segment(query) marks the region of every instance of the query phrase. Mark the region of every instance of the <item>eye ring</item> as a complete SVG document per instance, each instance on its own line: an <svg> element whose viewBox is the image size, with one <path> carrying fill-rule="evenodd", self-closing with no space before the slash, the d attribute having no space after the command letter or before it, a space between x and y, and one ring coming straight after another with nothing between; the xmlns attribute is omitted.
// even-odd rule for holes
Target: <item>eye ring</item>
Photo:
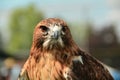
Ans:
<svg viewBox="0 0 120 80"><path fill-rule="evenodd" d="M40 26L40 29L44 32L48 31L50 29L45 26Z"/></svg>

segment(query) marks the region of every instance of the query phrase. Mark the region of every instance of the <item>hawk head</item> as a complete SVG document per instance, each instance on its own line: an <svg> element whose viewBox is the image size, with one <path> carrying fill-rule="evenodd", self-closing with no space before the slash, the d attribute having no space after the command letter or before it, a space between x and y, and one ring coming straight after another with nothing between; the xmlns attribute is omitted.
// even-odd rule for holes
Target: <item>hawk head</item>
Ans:
<svg viewBox="0 0 120 80"><path fill-rule="evenodd" d="M33 37L33 44L36 46L34 47L41 48L48 50L58 49L62 49L68 46L70 46L71 42L71 34L69 29L67 25L63 20L55 18L49 18L44 20L43 20L39 23L38 24L35 28L34 34Z"/></svg>

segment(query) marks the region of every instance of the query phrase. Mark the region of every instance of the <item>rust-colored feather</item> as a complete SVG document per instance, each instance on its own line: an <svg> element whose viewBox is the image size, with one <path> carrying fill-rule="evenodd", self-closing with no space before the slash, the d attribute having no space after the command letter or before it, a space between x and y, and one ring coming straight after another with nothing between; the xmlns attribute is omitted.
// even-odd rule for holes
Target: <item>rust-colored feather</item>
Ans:
<svg viewBox="0 0 120 80"><path fill-rule="evenodd" d="M69 29L67 25L63 20L55 18L50 18L42 21L36 26L34 31L33 40L32 46L30 51L30 55L23 67L22 69L19 77L18 80L113 80L112 76L110 74L106 68L102 65L102 63L97 60L91 56L92 55L87 54L78 47L73 40Z"/></svg>

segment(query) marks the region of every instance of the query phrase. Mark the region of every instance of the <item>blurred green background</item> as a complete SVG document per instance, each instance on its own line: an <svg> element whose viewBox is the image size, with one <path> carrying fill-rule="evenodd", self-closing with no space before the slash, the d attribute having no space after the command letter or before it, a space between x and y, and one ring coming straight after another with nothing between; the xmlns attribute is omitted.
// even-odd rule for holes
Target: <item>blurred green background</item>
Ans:
<svg viewBox="0 0 120 80"><path fill-rule="evenodd" d="M1 0L0 3L0 63L1 61L0 66L1 67L0 74L1 75L0 80L11 80L15 80L14 76L13 75L13 79L11 77L13 74L10 75L8 70L5 72L6 69L11 69L10 70L15 66L13 65L18 64L17 67L19 70L27 58L28 57L32 42L32 37L34 28L38 22L42 20L42 19L54 17L60 18L66 21L67 22L72 34L75 41L80 47L91 54L95 57L103 62L108 65L118 70L120 69L120 14L120 1L118 0L66 0L16 0ZM8 67L3 71L4 66ZM18 71L12 71L14 72L20 72Z"/></svg>

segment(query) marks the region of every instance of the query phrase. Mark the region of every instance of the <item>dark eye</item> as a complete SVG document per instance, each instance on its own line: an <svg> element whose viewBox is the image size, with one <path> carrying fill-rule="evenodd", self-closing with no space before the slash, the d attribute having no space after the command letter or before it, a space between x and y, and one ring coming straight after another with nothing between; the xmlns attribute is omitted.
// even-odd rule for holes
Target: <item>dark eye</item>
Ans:
<svg viewBox="0 0 120 80"><path fill-rule="evenodd" d="M45 26L40 26L40 29L44 32L48 31L50 29Z"/></svg>
<svg viewBox="0 0 120 80"><path fill-rule="evenodd" d="M62 29L63 33L64 32L66 31L66 27L63 26Z"/></svg>

